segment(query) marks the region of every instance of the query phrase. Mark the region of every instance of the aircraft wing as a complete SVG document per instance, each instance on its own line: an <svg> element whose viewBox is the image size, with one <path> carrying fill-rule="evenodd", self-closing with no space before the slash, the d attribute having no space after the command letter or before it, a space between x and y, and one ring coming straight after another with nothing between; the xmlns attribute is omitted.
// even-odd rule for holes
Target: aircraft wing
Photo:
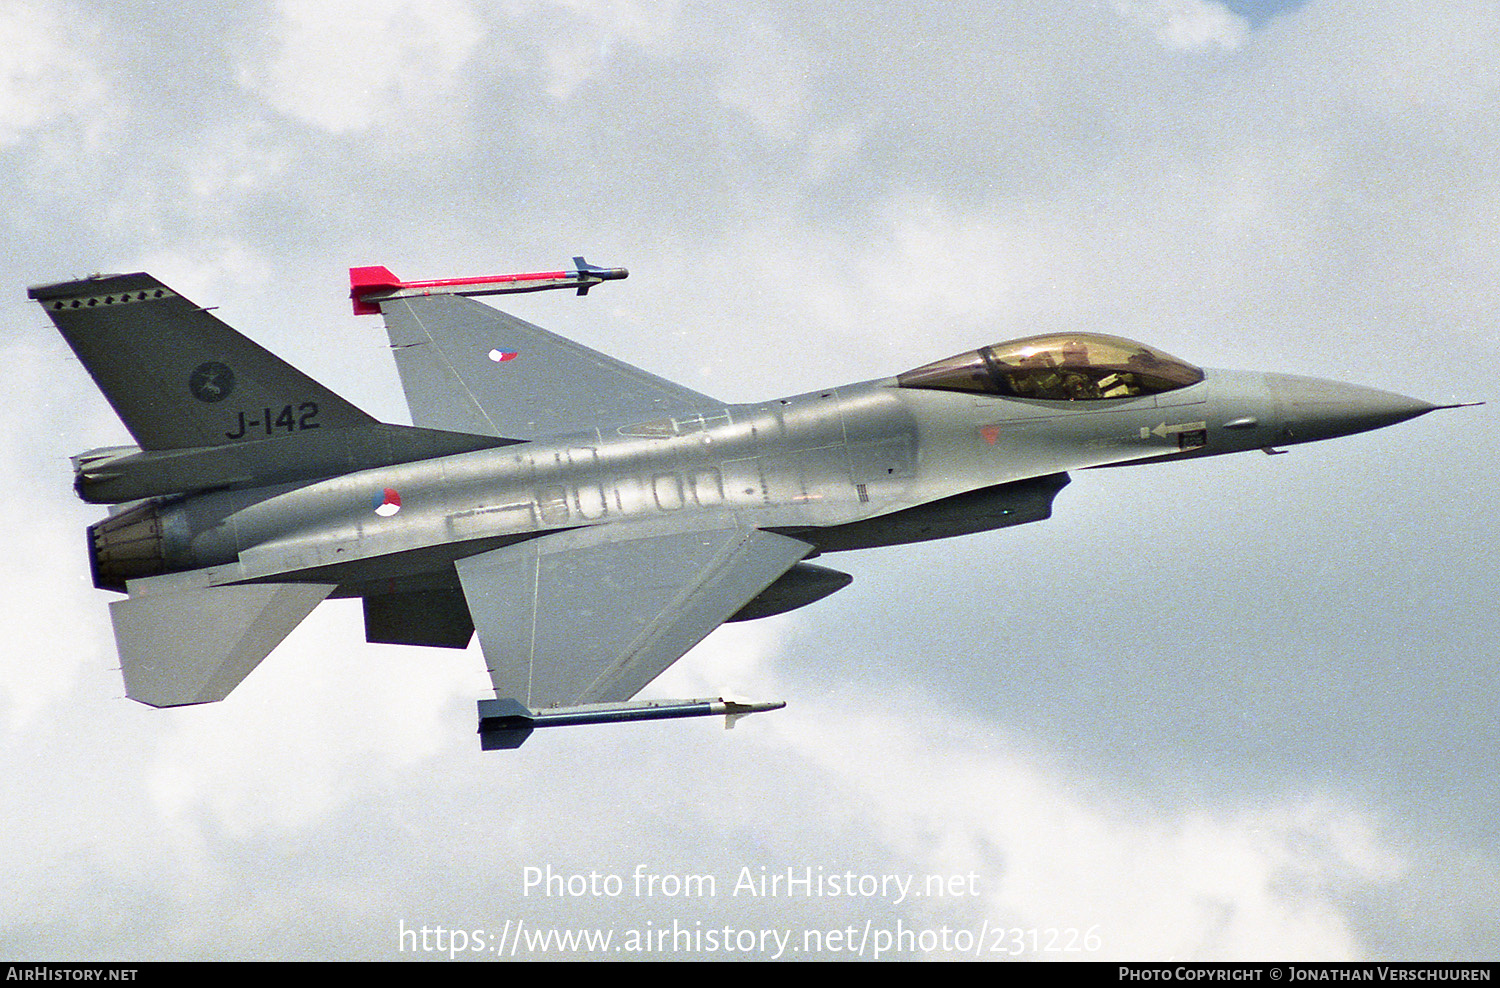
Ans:
<svg viewBox="0 0 1500 988"><path fill-rule="evenodd" d="M531 709L578 704L623 702L632 696L813 549L807 542L738 525L732 518L720 518L697 525L677 521L606 525L555 533L460 560L457 569L498 697L517 699Z"/></svg>
<svg viewBox="0 0 1500 988"><path fill-rule="evenodd" d="M723 403L680 386L485 305L457 295L438 295L389 299L379 302L415 426L522 440L613 424L722 409Z"/></svg>

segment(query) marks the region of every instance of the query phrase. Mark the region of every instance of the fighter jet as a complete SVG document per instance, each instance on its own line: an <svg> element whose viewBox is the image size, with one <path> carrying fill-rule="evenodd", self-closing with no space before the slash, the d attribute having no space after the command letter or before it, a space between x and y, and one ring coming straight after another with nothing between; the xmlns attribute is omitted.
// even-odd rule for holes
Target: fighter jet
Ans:
<svg viewBox="0 0 1500 988"><path fill-rule="evenodd" d="M476 296L567 288L583 292L628 273L577 259L572 270L406 283L381 266L350 269L355 313L382 314L414 425L383 424L145 273L102 276L30 288L133 436L136 446L91 450L73 457L76 490L85 501L113 506L87 533L94 585L127 595L109 605L128 697L157 708L222 700L326 597L361 597L367 641L465 649L476 631L496 695L479 701L481 747L516 748L538 727L722 714L734 718L784 705L717 697L670 702L632 698L721 623L774 615L809 604L850 584L850 575L806 561L825 553L951 537L1044 520L1072 470L1277 448L1380 428L1444 407L1377 389L1284 374L1206 370L1150 346L1094 332L1057 332L980 347L887 377L750 404L729 404L650 374L474 300Z"/></svg>

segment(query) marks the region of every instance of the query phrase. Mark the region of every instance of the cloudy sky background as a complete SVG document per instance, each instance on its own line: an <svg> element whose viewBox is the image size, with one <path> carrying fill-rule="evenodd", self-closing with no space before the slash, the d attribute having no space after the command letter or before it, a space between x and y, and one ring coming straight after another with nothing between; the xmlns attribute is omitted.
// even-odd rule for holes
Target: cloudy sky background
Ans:
<svg viewBox="0 0 1500 988"><path fill-rule="evenodd" d="M0 955L13 958L396 958L400 925L454 928L749 929L1022 929L1025 955L1049 958L1453 958L1500 957L1500 801L1496 798L1495 407L1439 412L1385 431L1264 455L1075 474L1046 523L940 543L824 557L857 577L850 589L794 614L719 630L647 691L657 697L730 691L789 703L724 734L711 720L553 732L510 754L478 752L473 703L489 686L479 654L365 645L357 601L326 603L223 704L161 713L124 700L103 593L90 588L81 530L102 513L72 497L67 455L129 439L24 288L93 272L147 270L383 419L407 416L378 319L348 313L347 266L380 263L411 279L557 267L575 252L633 274L592 294L510 298L508 310L696 389L738 402L886 375L974 346L1034 332L1082 328L1136 337L1205 366L1309 373L1442 401L1499 398L1500 21L1487 1L1220 4L1212 0L887 4L400 0L214 5L0 0L0 142L5 414L0 693ZM944 900L731 897L740 869L976 876L975 892ZM522 894L526 868L627 876L625 895L550 898ZM636 870L717 877L717 898L636 898L627 878ZM1096 953L1055 951L1069 931L1098 935Z"/></svg>

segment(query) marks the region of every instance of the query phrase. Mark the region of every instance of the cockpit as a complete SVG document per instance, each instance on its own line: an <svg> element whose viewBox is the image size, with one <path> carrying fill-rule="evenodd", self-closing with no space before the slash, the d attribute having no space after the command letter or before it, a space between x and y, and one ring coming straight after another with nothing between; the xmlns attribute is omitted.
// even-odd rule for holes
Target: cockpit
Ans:
<svg viewBox="0 0 1500 988"><path fill-rule="evenodd" d="M897 382L900 387L970 392L989 395L1057 401L1073 401L1127 398L1172 391L1204 380L1203 370L1156 349L1123 338L1093 333L1062 333L1027 337L986 347L940 360L898 375Z"/></svg>

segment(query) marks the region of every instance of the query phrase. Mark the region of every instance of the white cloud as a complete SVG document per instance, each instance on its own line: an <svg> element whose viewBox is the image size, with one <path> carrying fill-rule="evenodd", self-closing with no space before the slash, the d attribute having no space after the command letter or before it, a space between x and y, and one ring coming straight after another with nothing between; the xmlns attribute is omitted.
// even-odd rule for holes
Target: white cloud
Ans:
<svg viewBox="0 0 1500 988"><path fill-rule="evenodd" d="M1116 7L1122 15L1150 29L1164 47L1177 50L1188 50L1209 48L1234 49L1243 44L1249 33L1249 23L1214 0L1116 0Z"/></svg>
<svg viewBox="0 0 1500 988"><path fill-rule="evenodd" d="M205 305L216 307L221 303L224 283L239 286L260 284L271 278L275 268L273 261L259 254L248 244L232 239L216 239L187 246L151 251L130 260L126 265L129 269L152 272L169 281L173 289ZM294 360L297 354L289 354Z"/></svg>
<svg viewBox="0 0 1500 988"><path fill-rule="evenodd" d="M796 715L753 715L752 744L782 749L809 772L804 784L831 794L831 816L856 806L869 838L918 875L976 876L977 896L914 904L911 916L1039 930L1062 929L1096 934L1102 942L1094 958L1176 957L1209 960L1287 959L1330 960L1360 956L1364 950L1343 907L1349 893L1387 885L1403 877L1409 866L1370 812L1322 794L1288 795L1236 805L1154 805L1119 785L1081 777L994 725L947 707L941 699L894 684L879 694L853 685L832 698L799 673L777 675L785 625L769 622L727 627L653 686L652 695L711 695L730 683L755 700L796 696ZM1090 956L1088 952L1057 949L1051 957Z"/></svg>
<svg viewBox="0 0 1500 988"><path fill-rule="evenodd" d="M1360 956L1363 949L1342 909L1341 895L1396 880L1407 867L1367 812L1323 796L1285 797L1242 808L1206 805L1175 809L1131 803L1118 786L1110 785L1111 798L1100 797L1101 784L1077 777L1019 746L995 726L946 709L930 698L910 694L873 701L865 696L773 724L777 739L826 772L832 791L853 792L866 804L868 825L916 871L935 874L978 874L982 901L963 911L1008 927L1093 931L1103 941L1096 958L1166 957L1237 960L1266 957L1332 960Z"/></svg>
<svg viewBox="0 0 1500 988"><path fill-rule="evenodd" d="M207 820L234 837L313 826L336 817L345 804L432 755L453 738L453 714L482 694L487 684L478 652L443 652L364 644L359 605L349 601L327 602L281 645L223 702L160 713L168 723L149 773L149 789L159 814L183 827Z"/></svg>
<svg viewBox="0 0 1500 988"><path fill-rule="evenodd" d="M292 164L293 153L287 146L272 140L266 127L237 120L216 125L183 157L184 183L188 192L201 203L205 220L222 216L228 203L241 196L263 191L285 173Z"/></svg>
<svg viewBox="0 0 1500 988"><path fill-rule="evenodd" d="M465 0L435 0L419 3L408 0L349 0L312 4L284 1L278 4L277 47L267 65L246 70L242 79L284 114L336 134L365 129L381 119L397 119L420 110L424 127L445 128L466 111L458 97L460 73L485 32Z"/></svg>
<svg viewBox="0 0 1500 988"><path fill-rule="evenodd" d="M73 389L83 372L61 339L54 338L41 345L16 340L5 346L0 378L17 414L0 417L0 461L8 465L0 482L0 500L16 508L17 520L5 528L0 551L14 570L0 597L0 631L6 646L0 650L0 725L20 736L50 707L88 683L84 692L95 697L116 690L109 667L116 665L108 641L108 617L95 610L101 602L90 583L81 530L102 513L72 499L68 454L86 447L65 451L50 445L59 437L88 436L95 447L130 441L103 401L80 401ZM46 321L39 313L25 315Z"/></svg>
<svg viewBox="0 0 1500 988"><path fill-rule="evenodd" d="M662 55L677 34L681 5L675 0L656 2L646 0L558 0L554 3L532 7L526 13L553 28L541 34L543 88L556 100L567 100L609 71L613 58L623 46Z"/></svg>
<svg viewBox="0 0 1500 988"><path fill-rule="evenodd" d="M85 125L86 130L109 114L108 88L86 46L91 33L67 26L78 14L69 15L53 5L7 0L0 2L0 35L6 42L0 49L0 145L14 144L23 139L30 130L68 117Z"/></svg>
<svg viewBox="0 0 1500 988"><path fill-rule="evenodd" d="M721 84L721 98L725 104L746 114L764 133L777 140L791 140L799 135L806 113L805 81L809 72L807 53L798 39L788 38L780 32L761 25L751 25L737 40L739 47L736 57L727 64L727 77Z"/></svg>
<svg viewBox="0 0 1500 988"><path fill-rule="evenodd" d="M11 527L3 540L6 557L25 561L26 579L8 584L0 599L0 628L4 628L5 647L0 654L0 725L21 733L50 707L78 688L80 679L89 676L99 693L106 692L107 668L114 663L109 648L101 647L93 633L107 623L107 619L78 620L77 615L100 604L88 582L86 563L82 560L79 511L46 512ZM50 500L39 481L55 483L65 490L69 480L67 462L59 455L39 478L34 476L25 483L7 482L1 490L8 505L32 505ZM38 461L17 456L12 435L5 435L0 451L8 464ZM11 348L4 353L7 361L26 360L21 371L37 367L24 352ZM79 549L74 556L61 556L58 545Z"/></svg>

